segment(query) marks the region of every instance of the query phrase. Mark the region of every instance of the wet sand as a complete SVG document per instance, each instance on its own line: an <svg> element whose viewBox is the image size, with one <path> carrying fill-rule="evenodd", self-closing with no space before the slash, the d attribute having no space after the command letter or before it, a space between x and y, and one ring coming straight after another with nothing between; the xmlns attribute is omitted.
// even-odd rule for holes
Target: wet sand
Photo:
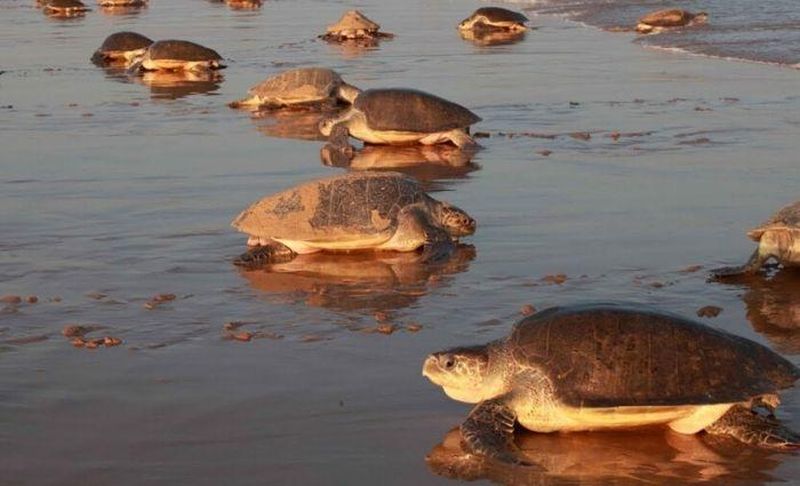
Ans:
<svg viewBox="0 0 800 486"><path fill-rule="evenodd" d="M96 10L80 20L49 20L26 1L4 2L0 23L0 145L0 295L37 295L39 302L0 306L0 461L6 484L280 483L317 484L436 484L450 481L430 471L424 459L470 409L451 401L419 375L424 355L445 346L482 342L505 335L523 307L595 301L626 301L649 304L689 316L708 304L724 308L720 315L705 322L772 346L799 363L789 285L705 283L706 269L745 260L753 247L744 232L796 197L799 108L796 71L641 49L625 34L612 35L553 18L537 17L523 42L486 48L461 40L453 27L478 4L471 2L367 2L357 6L398 36L368 51L344 50L313 38L347 6L325 2L268 2L258 11L232 11L223 4L185 0L155 3L135 15L111 16ZM331 66L359 87L408 86L428 90L468 106L485 119L474 129L491 134L468 170L428 172L437 197L463 207L479 221L473 249L447 268L421 268L413 262L371 262L359 276L348 266L320 264L315 272L262 279L241 274L229 261L244 248L245 239L228 224L252 200L301 181L342 172L320 163L321 142L266 136L247 114L225 107L270 72L307 64ZM797 455L764 454L734 447L719 452L651 432L585 439L567 436L522 439L525 447L565 452L547 457L550 473L524 478L549 484L699 481L702 477L721 484L776 483L798 477ZM87 60L108 33L131 29L152 37L197 40L219 51L229 62L222 81L173 90L128 82L91 65ZM122 346L92 350L73 348L60 331L68 323L106 327L89 335L122 338ZM577 455L585 447L604 448L637 443L636 455L621 447L615 467L577 468L593 458ZM786 392L779 416L800 429L800 393ZM421 323L419 332L374 333L376 311L396 325ZM246 342L227 339L226 322L262 338ZM175 293L177 298L148 310L143 304L158 293ZM488 476L513 482L505 473ZM567 280L544 278L562 272Z"/></svg>

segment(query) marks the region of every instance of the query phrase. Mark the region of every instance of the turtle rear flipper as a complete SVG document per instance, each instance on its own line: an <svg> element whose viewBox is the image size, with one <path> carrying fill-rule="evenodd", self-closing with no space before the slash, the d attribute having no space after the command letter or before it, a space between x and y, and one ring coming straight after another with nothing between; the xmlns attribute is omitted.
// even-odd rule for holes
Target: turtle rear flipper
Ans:
<svg viewBox="0 0 800 486"><path fill-rule="evenodd" d="M482 402L474 408L466 420L461 426L462 439L467 450L474 454L485 456L507 463L528 466L534 465L525 460L524 456L513 440L514 427L516 420L516 413L507 405L505 396Z"/></svg>
<svg viewBox="0 0 800 486"><path fill-rule="evenodd" d="M800 435L785 426L776 418L762 415L750 409L737 404L718 420L705 429L708 434L729 436L747 444L772 449L786 450L800 448Z"/></svg>
<svg viewBox="0 0 800 486"><path fill-rule="evenodd" d="M766 260L760 253L759 249L756 249L744 265L731 267L723 267L711 271L709 278L711 281L724 279L733 277L756 274L764 264Z"/></svg>

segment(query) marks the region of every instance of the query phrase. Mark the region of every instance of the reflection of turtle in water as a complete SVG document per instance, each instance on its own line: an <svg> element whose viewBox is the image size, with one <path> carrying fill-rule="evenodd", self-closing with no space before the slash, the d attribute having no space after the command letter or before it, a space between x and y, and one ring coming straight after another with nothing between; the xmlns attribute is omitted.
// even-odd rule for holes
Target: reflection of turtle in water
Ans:
<svg viewBox="0 0 800 486"><path fill-rule="evenodd" d="M85 15L86 12L91 10L80 0L46 0L42 6L45 14L55 17L69 17Z"/></svg>
<svg viewBox="0 0 800 486"><path fill-rule="evenodd" d="M347 146L347 134L368 143L398 145L418 143L425 145L450 142L459 147L471 147L477 145L467 132L470 126L482 119L463 106L425 92L409 89L398 89L373 89L362 92L356 99L351 109L340 116L325 120L320 127L322 134L330 137L333 144L339 146Z"/></svg>
<svg viewBox="0 0 800 486"><path fill-rule="evenodd" d="M513 31L484 29L469 30L459 31L462 39L469 41L476 45L485 47L515 44L525 39L526 34L526 30Z"/></svg>
<svg viewBox="0 0 800 486"><path fill-rule="evenodd" d="M319 122L331 115L331 111L323 107L319 110L262 110L253 112L250 117L259 132L270 137L286 138L304 140L323 141L327 139L319 131Z"/></svg>
<svg viewBox="0 0 800 486"><path fill-rule="evenodd" d="M225 67L222 63L222 57L214 50L189 41L179 40L164 40L156 42L149 46L142 57L131 67L131 71L199 71L221 69Z"/></svg>
<svg viewBox="0 0 800 486"><path fill-rule="evenodd" d="M643 308L628 308L607 304L548 309L518 322L508 338L480 346L453 349L428 356L422 373L456 400L478 404L461 427L467 448L472 452L511 462L525 462L512 439L515 422L534 432L579 431L626 428L650 425L666 425L677 433L692 434L700 432L731 437L748 444L777 449L800 446L800 436L780 424L770 413L779 404L778 391L792 386L800 376L798 367L761 345L677 316ZM768 409L769 417L754 412L755 406Z"/></svg>
<svg viewBox="0 0 800 486"><path fill-rule="evenodd" d="M741 445L733 441L717 440L716 436L674 434L651 428L632 431L610 431L602 434L582 433L558 434L539 434L520 431L517 435L517 443L524 453L539 468L519 467L494 461L486 457L472 454L466 450L460 429L456 427L448 432L440 443L433 447L424 460L433 474L463 481L487 480L494 484L535 485L539 486L572 484L599 485L635 485L648 484L669 486L697 482L721 486L747 481L757 481L781 463L770 450L751 450L742 455Z"/></svg>
<svg viewBox="0 0 800 486"><path fill-rule="evenodd" d="M783 352L796 354L800 353L800 272L796 269L791 269L779 273L768 279L751 279L746 282L746 291L742 298L746 306L746 315L754 330L763 335L779 350Z"/></svg>
<svg viewBox="0 0 800 486"><path fill-rule="evenodd" d="M337 72L323 68L300 68L282 72L267 79L251 88L248 97L228 104L233 108L247 107L252 109L269 108L278 108L292 106L312 106L330 102L342 101L349 104L359 95L360 90L344 82Z"/></svg>
<svg viewBox="0 0 800 486"><path fill-rule="evenodd" d="M726 267L712 271L712 277L719 278L729 277L744 274L756 274L768 260L774 259L784 266L800 266L800 200L782 208L764 223L746 234L753 240L757 242L759 246L744 265L736 267Z"/></svg>
<svg viewBox="0 0 800 486"><path fill-rule="evenodd" d="M327 27L326 33L319 37L327 41L338 42L362 39L373 39L392 38L394 34L380 32L380 25L374 22L357 10L351 10L346 12L337 22Z"/></svg>
<svg viewBox="0 0 800 486"><path fill-rule="evenodd" d="M154 71L146 72L134 78L136 82L148 86L154 99L179 99L190 95L210 93L219 89L223 76L213 71Z"/></svg>
<svg viewBox="0 0 800 486"><path fill-rule="evenodd" d="M398 146L374 145L367 146L356 152L352 158L341 156L342 152L328 145L323 146L321 150L321 158L324 165L335 167L344 167L354 171L375 170L394 170L410 176L422 183L428 191L433 189L432 183L443 180L464 179L470 172L480 169L478 165L471 162L474 153L470 151L464 151L449 145L442 144L433 146L420 145Z"/></svg>
<svg viewBox="0 0 800 486"><path fill-rule="evenodd" d="M529 19L524 15L518 12L499 7L483 7L478 9L469 17L460 22L458 29L463 32L466 31L489 30L500 30L510 32L519 32L527 29L525 24Z"/></svg>
<svg viewBox="0 0 800 486"><path fill-rule="evenodd" d="M236 260L239 265L249 266L294 258L295 255L325 251L381 250L406 252L425 247L432 256L452 248L452 240L474 233L476 222L459 208L436 200L426 194L418 182L401 174L390 172L361 172L347 174L306 183L261 199L242 212L232 223L235 228L249 235L248 245L251 249Z"/></svg>
<svg viewBox="0 0 800 486"><path fill-rule="evenodd" d="M374 253L330 254L320 253L300 255L288 262L268 264L258 269L243 269L240 273L253 288L278 298L301 299L307 305L342 311L395 311L409 306L427 294L433 281L440 285L446 284L447 276L467 271L470 262L475 258L475 249L471 245L457 244L451 255L439 261L428 263L419 253Z"/></svg>
<svg viewBox="0 0 800 486"><path fill-rule="evenodd" d="M100 47L96 50L91 59L92 62L98 65L130 64L134 59L143 55L145 51L154 41L145 36L137 33L124 31L112 34L108 36Z"/></svg>
<svg viewBox="0 0 800 486"><path fill-rule="evenodd" d="M708 16L706 12L693 13L679 9L669 9L652 12L640 18L636 27L636 31L644 34L659 33L666 29L681 27L692 25L706 23Z"/></svg>

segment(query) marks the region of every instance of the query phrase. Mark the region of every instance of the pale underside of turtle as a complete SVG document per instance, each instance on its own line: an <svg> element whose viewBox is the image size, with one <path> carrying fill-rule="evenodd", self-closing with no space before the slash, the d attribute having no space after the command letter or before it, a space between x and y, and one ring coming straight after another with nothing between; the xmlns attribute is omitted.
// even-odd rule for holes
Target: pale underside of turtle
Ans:
<svg viewBox="0 0 800 486"><path fill-rule="evenodd" d="M80 0L48 0L43 6L44 12L47 13L57 15L79 15L91 10Z"/></svg>
<svg viewBox="0 0 800 486"><path fill-rule="evenodd" d="M759 245L745 264L737 267L726 267L712 271L712 277L720 278L746 274L755 274L769 261L773 259L784 266L793 267L800 266L800 200L782 208L764 223L748 232L747 236Z"/></svg>
<svg viewBox="0 0 800 486"><path fill-rule="evenodd" d="M704 12L694 13L679 9L670 9L653 12L639 19L635 30L640 33L659 33L666 29L681 27L705 23L708 15Z"/></svg>
<svg viewBox="0 0 800 486"><path fill-rule="evenodd" d="M480 348L488 351L487 378L478 391L444 387L445 394L457 400L478 404L461 427L465 442L470 451L511 462L524 462L513 441L514 424L518 423L534 432L581 431L664 425L679 433L693 434L704 430L709 433L730 436L750 444L779 448L798 446L800 436L779 424L774 417L764 417L751 411L760 406L771 412L779 403L778 392L793 385L800 376L800 371L791 363L762 345L677 316L639 307L629 308L604 304L548 309L523 320L514 327L509 337ZM457 348L448 352L434 354L426 361L423 373L430 378L452 361L452 356L469 348Z"/></svg>
<svg viewBox="0 0 800 486"><path fill-rule="evenodd" d="M154 41L140 34L132 32L118 32L108 36L100 47L93 55L91 61L97 64L104 64L131 63L134 59L143 55L145 51Z"/></svg>
<svg viewBox="0 0 800 486"><path fill-rule="evenodd" d="M277 108L291 106L307 106L339 101L351 103L361 91L344 82L340 76L333 70L321 68L301 68L285 71L269 78L250 89L248 97L228 104L233 108L246 107L255 109L264 108Z"/></svg>
<svg viewBox="0 0 800 486"><path fill-rule="evenodd" d="M357 97L352 108L342 115L322 122L321 129L323 135L331 137L332 144L342 146L347 145L346 136L348 135L368 143L398 145L419 143L425 145L449 142L459 147L472 147L476 145L467 132L469 126L482 119L465 107L433 95L415 89L367 89Z"/></svg>
<svg viewBox="0 0 800 486"><path fill-rule="evenodd" d="M458 28L463 31L470 30L499 30L519 32L527 29L525 24L529 19L521 13L498 7L485 7L477 9L470 17L465 19L459 24Z"/></svg>
<svg viewBox="0 0 800 486"><path fill-rule="evenodd" d="M221 62L223 58L214 50L189 41L179 40L162 40L154 43L147 49L142 57L134 66L133 70L156 71L179 71L183 70L194 71L221 69L225 67Z"/></svg>
<svg viewBox="0 0 800 486"><path fill-rule="evenodd" d="M363 39L372 39L391 38L395 35L380 31L380 25L374 22L357 10L351 10L346 12L337 22L327 27L325 34L320 35L320 38L330 41L343 41Z"/></svg>
<svg viewBox="0 0 800 486"><path fill-rule="evenodd" d="M427 245L447 247L452 244L451 236L444 228L438 215L448 206L428 196L417 182L401 174L390 172L360 172L313 181L262 199L245 210L232 222L232 226L249 235L248 244L252 249L241 256L235 263L246 266L290 259L295 255L326 251L385 250L392 251L413 251ZM474 228L474 220L469 223Z"/></svg>

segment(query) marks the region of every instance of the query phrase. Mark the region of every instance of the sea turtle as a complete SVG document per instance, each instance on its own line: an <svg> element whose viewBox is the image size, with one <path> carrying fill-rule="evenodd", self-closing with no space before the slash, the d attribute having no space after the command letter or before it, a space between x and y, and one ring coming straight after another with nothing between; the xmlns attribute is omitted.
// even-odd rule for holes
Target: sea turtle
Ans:
<svg viewBox="0 0 800 486"><path fill-rule="evenodd" d="M773 258L784 266L800 266L800 200L782 208L763 224L747 233L748 237L759 244L749 259L744 265L736 267L726 267L712 271L712 278L721 278L745 274L756 274L766 262Z"/></svg>
<svg viewBox="0 0 800 486"><path fill-rule="evenodd" d="M43 12L49 15L56 16L62 16L66 17L83 15L90 10L84 3L79 0L47 0L43 5Z"/></svg>
<svg viewBox="0 0 800 486"><path fill-rule="evenodd" d="M319 127L322 134L331 137L334 144L345 145L347 134L368 143L397 145L416 143L430 145L449 141L459 147L475 146L475 142L467 133L468 127L482 119L463 106L425 92L409 89L394 88L392 89L373 89L364 91L356 98L351 109L340 116L324 120Z"/></svg>
<svg viewBox="0 0 800 486"><path fill-rule="evenodd" d="M476 223L463 210L430 197L415 180L401 174L392 172L359 172L309 182L261 199L246 209L232 222L232 226L249 235L248 244L250 249L236 260L237 265L249 266L291 259L296 255L324 251L373 250L412 251L424 247L431 256L452 248L452 240L474 233Z"/></svg>
<svg viewBox="0 0 800 486"><path fill-rule="evenodd" d="M99 49L97 49L91 58L92 62L99 65L122 64L127 64L132 62L134 58L142 56L147 48L154 42L147 37L137 33L124 31L112 34L107 37Z"/></svg>
<svg viewBox="0 0 800 486"><path fill-rule="evenodd" d="M520 321L506 338L480 346L456 348L428 356L422 373L454 400L477 404L461 427L466 447L473 453L490 456L506 462L525 462L513 439L515 422L534 432L577 431L626 428L662 424L682 434L707 433L728 436L749 444L779 449L800 446L800 436L779 423L771 413L779 403L778 392L793 385L800 376L800 368L758 343L677 316L648 308L601 304L546 309ZM755 412L762 407L769 415L765 416Z"/></svg>
<svg viewBox="0 0 800 486"><path fill-rule="evenodd" d="M233 9L256 9L262 7L262 0L226 0L226 4Z"/></svg>
<svg viewBox="0 0 800 486"><path fill-rule="evenodd" d="M271 108L316 105L329 101L340 100L350 104L359 95L360 90L344 82L338 73L330 69L320 68L299 68L285 71L270 77L249 89L250 96L241 100L230 103L229 106L233 108L247 107L257 109L264 107Z"/></svg>
<svg viewBox="0 0 800 486"><path fill-rule="evenodd" d="M330 41L343 41L359 39L393 38L393 34L380 32L380 25L374 22L368 18L358 10L351 10L344 13L342 17L335 23L327 27L326 33L319 36L322 39Z"/></svg>
<svg viewBox="0 0 800 486"><path fill-rule="evenodd" d="M137 71L181 71L206 70L221 69L225 67L221 62L222 58L216 51L192 42L181 40L162 40L151 44L145 52L130 69Z"/></svg>
<svg viewBox="0 0 800 486"><path fill-rule="evenodd" d="M679 9L666 9L652 12L640 18L636 27L636 31L644 34L657 33L661 32L665 29L705 23L709 15L705 12L693 13Z"/></svg>
<svg viewBox="0 0 800 486"><path fill-rule="evenodd" d="M527 29L525 23L530 20L524 15L518 12L498 7L483 7L476 10L472 15L460 22L458 28L460 31L481 30L523 31Z"/></svg>
<svg viewBox="0 0 800 486"><path fill-rule="evenodd" d="M105 7L140 7L147 6L150 0L98 0L97 2L100 6Z"/></svg>

